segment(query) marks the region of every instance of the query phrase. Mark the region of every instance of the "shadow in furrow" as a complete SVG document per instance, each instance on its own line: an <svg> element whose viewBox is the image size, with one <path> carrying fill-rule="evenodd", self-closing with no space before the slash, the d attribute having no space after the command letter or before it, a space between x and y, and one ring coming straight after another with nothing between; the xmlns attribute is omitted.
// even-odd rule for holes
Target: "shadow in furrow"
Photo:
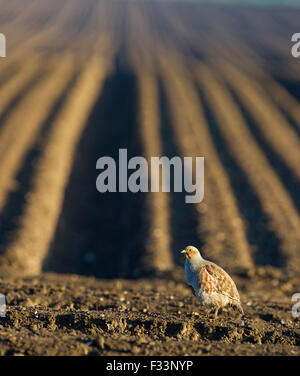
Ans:
<svg viewBox="0 0 300 376"><path fill-rule="evenodd" d="M216 150L229 176L232 188L235 194L240 211L248 223L247 234L248 242L253 248L253 256L256 265L270 265L280 267L284 267L285 261L283 256L279 248L279 240L274 232L269 229L268 219L255 192L251 187L246 174L240 167L230 151L214 117L203 95L200 88L198 88L199 95L202 99L205 115L209 125L209 130L215 144Z"/></svg>
<svg viewBox="0 0 300 376"><path fill-rule="evenodd" d="M170 199L170 216L171 238L171 248L173 252L174 261L178 265L184 265L184 259L180 253L180 251L188 245L194 245L200 249L203 245L203 242L199 239L198 232L199 225L198 220L198 214L194 205L189 203L185 203L186 192L174 192L173 184L174 180L174 172L172 167L171 170ZM160 105L161 127L162 151L164 156L166 156L171 159L172 157L181 155L178 140L175 140L174 135L175 135L172 122L166 94L161 78L159 81L159 101Z"/></svg>
<svg viewBox="0 0 300 376"><path fill-rule="evenodd" d="M272 167L276 172L280 179L282 184L283 184L290 195L299 213L300 211L300 198L299 194L300 188L300 184L296 177L290 169L286 164L284 160L277 154L266 140L256 123L250 116L243 105L240 100L235 93L231 90L232 95L234 99L238 105L243 116L247 123L249 128L255 139L257 143L264 152L264 153Z"/></svg>
<svg viewBox="0 0 300 376"><path fill-rule="evenodd" d="M106 156L112 157L116 163L116 170L118 175L119 155L119 148L126 148L128 152L128 159L134 156L142 155L141 145L138 137L137 120L137 97L136 78L131 71L121 70L118 63L118 68L107 78L99 98L90 115L78 146L72 170L66 190L60 218L52 244L47 257L44 261L43 270L61 273L74 273L106 278L134 278L139 267L147 232L144 216L145 202L145 193L118 192L118 176L117 178L117 192L111 192L99 193L96 188L96 178L102 171L95 169L98 158Z"/></svg>
<svg viewBox="0 0 300 376"><path fill-rule="evenodd" d="M283 86L293 97L299 101L300 99L300 81L295 80L291 80L283 79L279 78L274 75L273 74L273 79L279 83L279 85Z"/></svg>
<svg viewBox="0 0 300 376"><path fill-rule="evenodd" d="M269 95L270 100L272 100L273 105L278 108L278 112L279 110L284 116L295 132L297 133L298 137L300 137L300 130L299 126L295 121L289 112L281 106L273 99L271 94L270 93L272 89L269 89L267 84L266 83L267 91L267 95ZM299 101L300 97L300 84L296 81L287 81L277 80L278 84L284 89L289 92L290 95L296 97L293 99L295 99ZM276 76L273 76L273 78L276 82Z"/></svg>

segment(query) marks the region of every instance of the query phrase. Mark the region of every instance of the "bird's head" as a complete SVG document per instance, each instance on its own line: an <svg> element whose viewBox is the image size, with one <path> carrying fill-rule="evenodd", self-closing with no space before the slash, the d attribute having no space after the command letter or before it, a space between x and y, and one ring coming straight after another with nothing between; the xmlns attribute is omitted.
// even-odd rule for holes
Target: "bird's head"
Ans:
<svg viewBox="0 0 300 376"><path fill-rule="evenodd" d="M187 260L192 261L194 259L202 258L199 251L196 247L192 246L188 246L184 249L186 250L181 251L182 254L184 254Z"/></svg>

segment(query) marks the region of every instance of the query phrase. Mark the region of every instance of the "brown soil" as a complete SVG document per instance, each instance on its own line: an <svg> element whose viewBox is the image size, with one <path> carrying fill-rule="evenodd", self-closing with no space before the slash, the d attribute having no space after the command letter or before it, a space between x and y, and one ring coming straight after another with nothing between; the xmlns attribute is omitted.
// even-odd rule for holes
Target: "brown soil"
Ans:
<svg viewBox="0 0 300 376"><path fill-rule="evenodd" d="M0 60L0 291L6 297L7 315L0 319L0 355L300 355L300 320L292 318L292 295L300 291L300 152L300 109L299 61L291 56L289 46L291 35L296 32L300 13L299 9L204 5L199 4L101 0L65 0L63 8L60 1L1 0L0 32L5 34L9 43L8 57ZM205 200L194 205L184 203L185 193L99 193L96 189L96 160L104 155L117 159L120 147L128 149L128 159L134 156L205 156ZM243 319L233 310L224 310L216 321L197 303L184 282L183 260L178 252L189 243L201 248L203 255L226 269L236 281L245 311Z"/></svg>
<svg viewBox="0 0 300 376"><path fill-rule="evenodd" d="M257 269L255 275L235 277L241 292L245 315L242 319L238 312L230 309L222 312L216 320L198 304L183 281L182 269L175 271L171 274L149 279L129 280L102 280L84 277L52 274L45 274L41 277L18 279L11 278L1 282L0 291L6 295L7 305L7 316L0 319L0 355L206 355L299 355L300 333L298 319L292 318L290 297L296 286L299 286L299 278L289 279L281 275L275 269Z"/></svg>

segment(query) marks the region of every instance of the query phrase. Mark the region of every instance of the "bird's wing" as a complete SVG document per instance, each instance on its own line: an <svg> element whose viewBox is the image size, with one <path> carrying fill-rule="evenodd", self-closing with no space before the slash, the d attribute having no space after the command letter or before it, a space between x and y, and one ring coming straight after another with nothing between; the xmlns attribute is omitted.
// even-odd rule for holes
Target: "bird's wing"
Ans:
<svg viewBox="0 0 300 376"><path fill-rule="evenodd" d="M230 277L223 269L212 263L210 263L200 268L198 276L198 283L201 290L210 294L214 292L228 296L229 298L239 302L240 298L236 287L234 283Z"/></svg>

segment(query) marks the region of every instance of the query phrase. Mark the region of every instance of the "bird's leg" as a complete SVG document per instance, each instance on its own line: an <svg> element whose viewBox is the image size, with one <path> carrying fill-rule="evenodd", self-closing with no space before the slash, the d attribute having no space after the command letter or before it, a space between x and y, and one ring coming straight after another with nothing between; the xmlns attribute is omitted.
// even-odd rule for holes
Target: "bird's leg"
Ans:
<svg viewBox="0 0 300 376"><path fill-rule="evenodd" d="M189 286L194 296L196 296L194 289L190 284Z"/></svg>
<svg viewBox="0 0 300 376"><path fill-rule="evenodd" d="M215 310L215 313L214 318L216 319L218 315L218 312L220 308L218 305Z"/></svg>
<svg viewBox="0 0 300 376"><path fill-rule="evenodd" d="M211 313L213 309L214 308L209 308L207 312L208 317L210 317Z"/></svg>

